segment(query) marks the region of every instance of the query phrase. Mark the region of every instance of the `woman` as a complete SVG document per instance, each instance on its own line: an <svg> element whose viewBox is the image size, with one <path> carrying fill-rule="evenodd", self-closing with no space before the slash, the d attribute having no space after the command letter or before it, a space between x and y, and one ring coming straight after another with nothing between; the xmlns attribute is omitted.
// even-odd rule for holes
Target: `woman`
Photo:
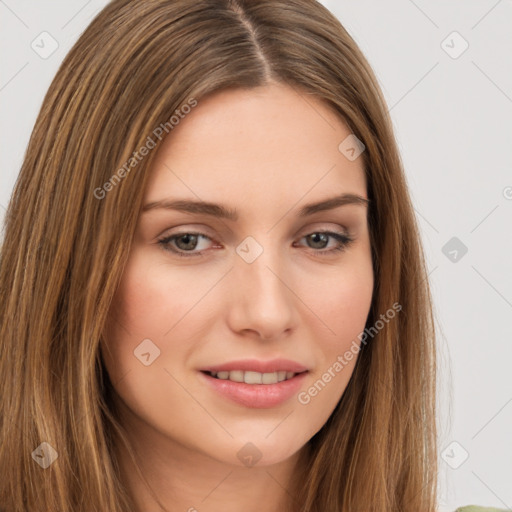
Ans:
<svg viewBox="0 0 512 512"><path fill-rule="evenodd" d="M435 340L430 297L421 244L385 102L367 61L341 24L320 4L307 0L250 2L245 0L113 1L95 18L65 59L44 100L6 216L6 231L0 259L2 376L0 501L4 511L172 511L178 510L403 511L436 511Z"/></svg>

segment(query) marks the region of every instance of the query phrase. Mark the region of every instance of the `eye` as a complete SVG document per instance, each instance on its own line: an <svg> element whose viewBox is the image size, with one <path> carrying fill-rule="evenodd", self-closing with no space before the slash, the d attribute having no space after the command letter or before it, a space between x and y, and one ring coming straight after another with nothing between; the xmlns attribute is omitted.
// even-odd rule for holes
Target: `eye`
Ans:
<svg viewBox="0 0 512 512"><path fill-rule="evenodd" d="M317 231L302 237L313 244L313 249L323 249L328 245L329 239L333 239L338 243L333 247L324 251L319 250L315 251L318 255L327 256L331 255L335 252L343 251L353 242L353 238L347 235L335 232L327 231Z"/></svg>
<svg viewBox="0 0 512 512"><path fill-rule="evenodd" d="M210 240L212 239L203 233L191 232L183 232L164 237L157 242L163 249L183 257L201 257L207 248L197 250L201 240ZM347 235L335 232L327 231L318 231L309 234L301 238L313 244L312 248L314 252L323 256L327 256L339 251L345 250L354 240ZM334 239L338 244L328 250L322 250L328 245L329 239Z"/></svg>
<svg viewBox="0 0 512 512"><path fill-rule="evenodd" d="M158 244L165 250L169 251L184 257L203 256L202 251L194 251L197 247L200 239L212 240L209 237L201 233L184 232L172 235L158 240Z"/></svg>

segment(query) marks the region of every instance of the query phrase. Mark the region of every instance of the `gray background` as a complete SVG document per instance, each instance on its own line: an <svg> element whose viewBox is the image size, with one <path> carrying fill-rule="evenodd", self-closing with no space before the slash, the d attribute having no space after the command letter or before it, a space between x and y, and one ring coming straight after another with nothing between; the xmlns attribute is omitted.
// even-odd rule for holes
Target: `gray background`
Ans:
<svg viewBox="0 0 512 512"><path fill-rule="evenodd" d="M439 364L440 476L441 512L453 512L458 505L475 504L512 508L512 343L512 153L512 1L429 1L424 0L360 1L323 0L325 5L336 15L362 49L376 73L389 106L422 234L434 297L439 340ZM62 59L97 12L107 3L103 0L46 1L0 0L0 87L2 166L0 173L0 216L2 220L42 99ZM53 38L59 47L50 55L52 49Z"/></svg>

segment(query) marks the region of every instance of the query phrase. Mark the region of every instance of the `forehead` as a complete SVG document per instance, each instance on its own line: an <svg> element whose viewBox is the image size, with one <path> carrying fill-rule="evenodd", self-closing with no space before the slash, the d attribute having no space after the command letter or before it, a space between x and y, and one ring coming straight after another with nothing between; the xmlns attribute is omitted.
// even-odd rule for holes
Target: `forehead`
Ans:
<svg viewBox="0 0 512 512"><path fill-rule="evenodd" d="M362 158L351 161L340 152L339 145L351 132L347 125L323 102L299 90L283 85L274 85L257 88L225 90L198 101L197 106L179 122L162 142L152 168L146 192L146 202L156 201L168 196L192 198L231 203L241 210L247 205L270 209L277 203L296 204L303 196L305 201L337 193L366 194L366 184Z"/></svg>

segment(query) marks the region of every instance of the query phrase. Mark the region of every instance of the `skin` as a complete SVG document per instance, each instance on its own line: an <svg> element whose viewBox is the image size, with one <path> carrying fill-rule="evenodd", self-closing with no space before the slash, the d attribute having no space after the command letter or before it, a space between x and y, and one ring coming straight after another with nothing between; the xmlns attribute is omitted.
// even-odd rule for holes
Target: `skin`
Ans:
<svg viewBox="0 0 512 512"><path fill-rule="evenodd" d="M141 213L128 263L114 300L102 342L102 352L109 375L117 393L122 422L141 459L142 468L154 492L168 511L284 511L290 503L289 493L301 451L312 436L325 424L346 388L356 362L356 356L307 404L300 403L296 396L273 408L255 409L239 405L210 389L199 377L199 369L237 359L288 358L309 367L300 391L309 389L353 343L364 328L370 307L374 282L366 205L349 204L301 219L297 212L302 206L346 192L368 198L362 157L350 162L337 147L352 132L325 104L283 85L275 84L255 89L223 91L202 99L159 146L143 204L170 198L216 202L239 211L238 221L157 208ZM137 475L124 450L120 451L122 474L141 512L161 510ZM159 239L176 233L201 232L209 238L199 238L195 244L182 238L166 244L178 251L203 252L203 257L181 257L158 244ZM133 353L143 339L151 339L161 354L147 367ZM250 235L264 249L262 254L249 264L235 250ZM236 454L249 442L256 446L262 458L252 467L243 464ZM353 241L342 251L325 252L340 245L335 238L317 239L319 230L351 235Z"/></svg>

